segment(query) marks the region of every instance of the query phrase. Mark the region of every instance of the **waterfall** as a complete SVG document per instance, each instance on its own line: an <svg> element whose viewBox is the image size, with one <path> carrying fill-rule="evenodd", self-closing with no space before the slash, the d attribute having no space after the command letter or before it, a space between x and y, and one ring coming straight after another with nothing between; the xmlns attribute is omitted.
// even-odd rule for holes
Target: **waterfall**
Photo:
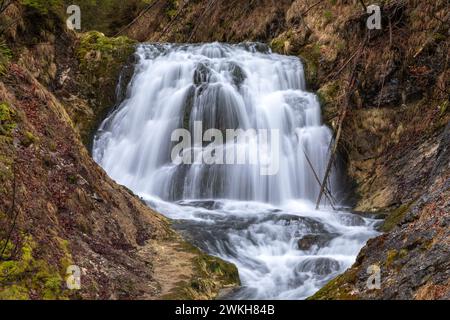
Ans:
<svg viewBox="0 0 450 320"><path fill-rule="evenodd" d="M315 94L306 91L303 68L298 58L274 54L263 44L247 43L234 45L213 43L197 45L144 44L137 47L138 62L125 99L102 124L94 140L93 157L119 183L125 185L148 201L149 205L177 220L177 226L202 249L236 263L244 286L233 298L304 298L351 264L360 248L368 238L376 234L372 229L373 221L349 214L312 210L312 203L318 196L320 188L314 173L322 179L328 159L331 131L321 123L320 105ZM174 161L174 149L180 142L181 135L174 140L174 132L188 133L187 146L176 153L182 161ZM315 235L314 245L302 249L296 242L306 235ZM339 189L336 172L332 172L329 188L336 195ZM216 158L210 163L205 163L203 156L208 152ZM272 164L277 163L265 175L262 169ZM232 161L223 163L229 154ZM240 155L245 161L235 162ZM239 132L235 137L229 132Z"/></svg>

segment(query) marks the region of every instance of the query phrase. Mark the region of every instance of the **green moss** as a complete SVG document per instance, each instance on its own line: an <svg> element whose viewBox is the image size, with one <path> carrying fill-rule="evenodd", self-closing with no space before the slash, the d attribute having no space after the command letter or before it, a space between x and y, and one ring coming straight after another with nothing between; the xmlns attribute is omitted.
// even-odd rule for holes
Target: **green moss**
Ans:
<svg viewBox="0 0 450 320"><path fill-rule="evenodd" d="M173 9L169 10L166 12L169 17L172 18L177 14L177 10L176 9Z"/></svg>
<svg viewBox="0 0 450 320"><path fill-rule="evenodd" d="M170 0L172 1L168 1L168 4L166 8L166 12L167 16L171 19L176 16L176 15L178 11L178 2L175 0Z"/></svg>
<svg viewBox="0 0 450 320"><path fill-rule="evenodd" d="M321 46L318 44L312 44L305 46L300 50L299 54L303 61L305 65L305 76L307 81L309 85L314 86L316 85L318 76L319 62L321 54Z"/></svg>
<svg viewBox="0 0 450 320"><path fill-rule="evenodd" d="M11 51L7 45L6 45L5 41L1 40L0 41L0 75L2 75L6 73L7 67L12 57L12 55Z"/></svg>
<svg viewBox="0 0 450 320"><path fill-rule="evenodd" d="M386 266L388 267L391 266L393 262L397 259L398 255L398 251L394 249L392 249L387 252L386 262Z"/></svg>
<svg viewBox="0 0 450 320"><path fill-rule="evenodd" d="M36 143L38 140L38 138L37 137L33 135L33 133L29 131L25 131L22 139L21 142L23 146L27 147L31 145Z"/></svg>
<svg viewBox="0 0 450 320"><path fill-rule="evenodd" d="M440 33L434 33L433 36L434 41L438 43L439 42L447 40L448 36L445 35Z"/></svg>
<svg viewBox="0 0 450 320"><path fill-rule="evenodd" d="M284 53L284 45L285 39L283 38L274 38L270 43L270 47L272 51L277 53L282 54Z"/></svg>
<svg viewBox="0 0 450 320"><path fill-rule="evenodd" d="M31 291L37 296L43 299L65 299L67 296L63 289L63 280L62 276L56 268L52 266L46 261L42 259L35 259L33 253L36 245L30 236L26 236L23 241L20 257L14 260L0 261L0 277L2 284L0 291L0 299L28 299L29 295Z"/></svg>
<svg viewBox="0 0 450 320"><path fill-rule="evenodd" d="M8 287L7 287L2 290L0 288L0 300L28 300L29 298L28 289L24 287L16 285L12 285Z"/></svg>
<svg viewBox="0 0 450 320"><path fill-rule="evenodd" d="M11 108L8 103L4 102L0 102L0 135L3 135L10 136L12 131L17 125L14 119L15 113Z"/></svg>
<svg viewBox="0 0 450 320"><path fill-rule="evenodd" d="M21 4L25 6L35 10L41 14L48 14L50 10L51 11L55 11L56 10L62 6L62 1L60 0L20 0Z"/></svg>
<svg viewBox="0 0 450 320"><path fill-rule="evenodd" d="M73 175L68 175L67 177L67 181L71 184L76 184L78 179L77 180L77 176Z"/></svg>
<svg viewBox="0 0 450 320"><path fill-rule="evenodd" d="M327 83L321 87L319 89L317 92L320 102L323 106L328 106L332 104L337 101L337 98L340 91L340 85L338 81L332 81Z"/></svg>
<svg viewBox="0 0 450 320"><path fill-rule="evenodd" d="M77 118L76 125L79 129L84 143L88 145L92 134L96 128L97 124L101 121L109 108L115 103L114 89L117 84L117 80L120 72L135 50L135 41L123 36L113 38L96 31L92 31L82 35L78 47L76 48L77 56L79 61L80 73L78 81L81 85L81 91L82 95L89 100L94 116L94 117L89 116L90 112L81 112L75 117Z"/></svg>
<svg viewBox="0 0 450 320"><path fill-rule="evenodd" d="M61 274L66 274L67 268L71 265L73 264L73 259L70 250L69 245L69 241L64 239L58 238L57 239L57 240L61 249L63 253L63 255L61 259L60 258L61 271L60 269Z"/></svg>
<svg viewBox="0 0 450 320"><path fill-rule="evenodd" d="M331 11L327 10L326 9L323 13L324 18L326 23L328 24L329 23L333 20L333 13Z"/></svg>
<svg viewBox="0 0 450 320"><path fill-rule="evenodd" d="M50 274L46 275L46 278L44 283L43 298L43 299L50 300L56 300L61 296L62 284L63 280L61 276L56 273L52 273L54 274Z"/></svg>
<svg viewBox="0 0 450 320"><path fill-rule="evenodd" d="M208 255L202 252L197 248L185 242L182 245L182 250L195 254L193 260L194 270L194 275L192 278L185 281L180 281L175 289L171 292L162 298L172 300L183 299L214 298L218 291L224 287L231 287L240 285L239 274L236 266L217 257Z"/></svg>
<svg viewBox="0 0 450 320"><path fill-rule="evenodd" d="M13 252L14 248L14 246L12 242L10 241L7 242L5 247L5 245L6 239L0 241L0 248L2 251L4 247L5 249L5 250L2 257L0 257L0 260L6 259L6 258L11 256ZM6 214L0 211L0 221L6 221L8 218ZM3 238L5 237L6 238L6 230L1 230L0 236Z"/></svg>
<svg viewBox="0 0 450 320"><path fill-rule="evenodd" d="M439 105L440 115L441 117L445 115L448 110L449 100L446 100L442 102L440 106Z"/></svg>
<svg viewBox="0 0 450 320"><path fill-rule="evenodd" d="M240 280L238 275L238 271L236 266L217 257L212 256L204 254L200 254L195 260L195 264L197 268L197 271L206 276L211 276L211 275L215 278L220 278L224 286L225 285L233 285L240 284Z"/></svg>
<svg viewBox="0 0 450 320"><path fill-rule="evenodd" d="M398 257L401 259L405 258L408 254L408 250L406 249L401 249L399 252Z"/></svg>
<svg viewBox="0 0 450 320"><path fill-rule="evenodd" d="M357 269L349 269L344 273L338 276L329 282L317 292L306 300L357 300L358 296L352 293L350 285L356 281L357 275Z"/></svg>
<svg viewBox="0 0 450 320"><path fill-rule="evenodd" d="M57 150L57 146L56 142L52 141L50 141L48 147L49 145L49 150L52 152L56 152Z"/></svg>
<svg viewBox="0 0 450 320"><path fill-rule="evenodd" d="M84 34L81 38L79 47L78 52L79 58L83 61L87 53L91 51L98 51L102 53L107 55L118 56L122 56L121 51L125 50L128 54L132 53L133 47L136 42L124 36L114 37L106 37L103 33L95 31L91 31Z"/></svg>
<svg viewBox="0 0 450 320"><path fill-rule="evenodd" d="M411 206L412 203L408 203L401 206L389 213L382 225L380 229L384 232L388 232L392 230L397 224L401 222L406 214L409 210Z"/></svg>

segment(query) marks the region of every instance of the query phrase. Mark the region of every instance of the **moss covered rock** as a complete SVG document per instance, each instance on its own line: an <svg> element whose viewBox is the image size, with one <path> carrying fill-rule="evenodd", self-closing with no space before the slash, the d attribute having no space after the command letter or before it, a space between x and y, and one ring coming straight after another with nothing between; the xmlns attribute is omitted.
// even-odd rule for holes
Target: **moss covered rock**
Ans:
<svg viewBox="0 0 450 320"><path fill-rule="evenodd" d="M0 75L4 74L6 71L7 65L9 64L11 57L12 59L12 54L10 49L6 44L5 42L0 39Z"/></svg>
<svg viewBox="0 0 450 320"><path fill-rule="evenodd" d="M240 281L237 267L233 264L225 261L217 257L211 256L204 253L189 243L182 241L179 250L192 255L191 261L193 267L191 276L184 280L178 282L174 288L169 293L162 296L162 299L192 299L196 300L201 299L213 299L217 297L220 291L225 288L232 288L240 285Z"/></svg>
<svg viewBox="0 0 450 320"><path fill-rule="evenodd" d="M4 135L9 136L14 128L16 127L16 124L14 118L15 113L13 109L9 106L9 104L5 102L1 102L0 105L0 135Z"/></svg>
<svg viewBox="0 0 450 320"><path fill-rule="evenodd" d="M316 293L312 296L307 299L309 300L356 300L359 298L352 291L351 284L355 282L357 276L356 269L352 269L335 278L329 282Z"/></svg>
<svg viewBox="0 0 450 320"><path fill-rule="evenodd" d="M380 229L384 232L388 232L392 230L396 225L402 221L411 206L410 202L409 204L405 204L390 212L387 216L382 225Z"/></svg>
<svg viewBox="0 0 450 320"><path fill-rule="evenodd" d="M135 49L135 41L123 36L114 38L108 37L101 33L96 31L84 33L81 37L76 51L79 64L79 75L78 82L84 99L72 99L74 113L71 117L75 119L75 126L78 128L84 143L87 145L98 124L104 117L108 109L114 105L115 101L115 90L120 73L123 68L130 60ZM88 105L84 102L87 101Z"/></svg>

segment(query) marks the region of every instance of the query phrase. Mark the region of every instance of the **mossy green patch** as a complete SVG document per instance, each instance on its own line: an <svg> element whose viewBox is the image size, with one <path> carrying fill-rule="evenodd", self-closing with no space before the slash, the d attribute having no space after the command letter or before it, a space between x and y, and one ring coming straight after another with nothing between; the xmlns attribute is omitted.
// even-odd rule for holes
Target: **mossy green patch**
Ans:
<svg viewBox="0 0 450 320"><path fill-rule="evenodd" d="M36 245L31 236L25 236L22 244L20 257L7 260L5 255L0 263L0 277L2 285L0 289L0 299L28 299L30 292L42 299L63 299L67 298L67 294L63 288L63 278L59 271L53 266L43 259L35 259L33 253Z"/></svg>
<svg viewBox="0 0 450 320"><path fill-rule="evenodd" d="M446 100L442 102L439 107L440 113L440 115L441 117L445 115L448 110L449 100Z"/></svg>
<svg viewBox="0 0 450 320"><path fill-rule="evenodd" d="M31 145L36 143L38 140L38 139L33 133L29 131L25 131L22 138L21 142L23 146L27 147Z"/></svg>
<svg viewBox="0 0 450 320"><path fill-rule="evenodd" d="M390 267L395 260L397 259L398 255L398 251L394 249L392 249L387 252L386 263L386 267Z"/></svg>
<svg viewBox="0 0 450 320"><path fill-rule="evenodd" d="M339 95L341 91L341 87L339 81L331 81L320 87L318 91L317 90L317 95L321 104L323 117L325 122L329 124L332 119L337 117L339 113L338 103Z"/></svg>
<svg viewBox="0 0 450 320"><path fill-rule="evenodd" d="M409 210L411 206L411 203L409 203L401 206L394 210L388 214L385 220L380 228L382 232L388 232L392 230L397 224L401 222L406 214Z"/></svg>
<svg viewBox="0 0 450 320"><path fill-rule="evenodd" d="M78 50L78 56L82 64L86 66L93 62L86 54L93 52L103 54L96 59L96 62L101 61L107 62L112 58L123 58L124 54L128 57L134 50L135 41L124 36L114 37L106 37L103 33L95 31L85 33L81 38Z"/></svg>
<svg viewBox="0 0 450 320"><path fill-rule="evenodd" d="M68 175L67 177L67 181L71 184L76 184L78 179L77 180L77 176L73 175Z"/></svg>
<svg viewBox="0 0 450 320"><path fill-rule="evenodd" d="M401 259L405 258L405 256L406 258L408 254L408 250L406 249L401 249L399 252L398 257Z"/></svg>
<svg viewBox="0 0 450 320"><path fill-rule="evenodd" d="M319 67L319 62L321 54L321 46L318 44L309 44L309 45L302 47L299 54L303 61L305 65L305 77L309 85L314 87L317 83L318 71Z"/></svg>
<svg viewBox="0 0 450 320"><path fill-rule="evenodd" d="M163 297L163 299L196 299L208 297L213 298L222 287L232 287L240 285L239 274L236 266L217 257L208 255L202 252L197 248L186 242L181 244L183 251L194 253L195 257L193 258L194 274L192 278L185 281L180 281L175 289L171 292Z"/></svg>
<svg viewBox="0 0 450 320"><path fill-rule="evenodd" d="M270 47L272 51L277 53L282 54L284 53L284 45L285 39L281 38L274 38L270 43Z"/></svg>
<svg viewBox="0 0 450 320"><path fill-rule="evenodd" d="M69 241L58 237L57 239L59 246L63 253L63 255L61 259L60 258L61 271L60 269L61 274L65 274L67 270L68 267L73 264L73 259L70 250L70 246Z"/></svg>
<svg viewBox="0 0 450 320"><path fill-rule="evenodd" d="M168 17L172 19L174 17L175 17L178 11L178 1L174 0L169 0L166 9L166 13Z"/></svg>
<svg viewBox="0 0 450 320"><path fill-rule="evenodd" d="M12 57L12 53L8 46L7 46L5 41L1 40L0 41L0 75L1 75L5 74L8 65Z"/></svg>
<svg viewBox="0 0 450 320"><path fill-rule="evenodd" d="M76 50L80 68L80 75L78 81L82 84L81 91L82 95L89 100L92 112L82 112L78 115L76 124L79 129L84 143L88 145L92 135L97 125L103 118L108 110L115 102L114 90L121 70L135 50L135 41L123 36L117 37L107 37L102 33L95 31L91 31L82 35L78 46ZM93 117L89 115L93 113Z"/></svg>
<svg viewBox="0 0 450 320"><path fill-rule="evenodd" d="M28 300L29 296L28 289L24 287L16 285L12 285L8 287L7 287L2 290L0 290L0 300Z"/></svg>
<svg viewBox="0 0 450 320"><path fill-rule="evenodd" d="M327 24L331 22L332 21L334 16L333 17L333 13L330 10L326 10L323 12L323 16L325 20L325 24L326 22Z"/></svg>
<svg viewBox="0 0 450 320"><path fill-rule="evenodd" d="M320 101L323 105L327 105L333 103L331 102L336 101L337 96L340 90L340 85L338 81L331 81L320 87L317 93L319 97Z"/></svg>
<svg viewBox="0 0 450 320"><path fill-rule="evenodd" d="M306 300L357 300L358 296L352 293L350 286L352 284L356 281L357 275L357 269L349 269L344 273L338 276L329 282L317 292Z"/></svg>
<svg viewBox="0 0 450 320"><path fill-rule="evenodd" d="M12 131L17 125L14 119L15 112L14 111L9 105L9 104L5 102L1 102L0 105L0 135L10 136Z"/></svg>
<svg viewBox="0 0 450 320"><path fill-rule="evenodd" d="M20 0L21 4L27 7L31 8L35 10L41 14L46 14L50 11L54 11L61 7L62 5L62 1L60 0Z"/></svg>

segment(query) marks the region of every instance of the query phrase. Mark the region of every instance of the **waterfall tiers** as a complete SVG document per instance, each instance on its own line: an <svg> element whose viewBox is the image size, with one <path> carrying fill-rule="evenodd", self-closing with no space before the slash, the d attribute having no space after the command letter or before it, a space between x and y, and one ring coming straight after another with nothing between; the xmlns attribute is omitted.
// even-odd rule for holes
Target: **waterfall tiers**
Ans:
<svg viewBox="0 0 450 320"><path fill-rule="evenodd" d="M138 46L136 53L138 60L126 99L104 120L94 140L93 158L116 180L144 198L150 206L174 219L174 226L181 231L196 245L207 252L232 262L239 268L242 287L229 298L266 299L270 298L301 299L312 294L332 278L350 266L366 241L377 234L373 228L375 221L348 213L314 209L313 203L319 194L319 187L312 168L319 177L323 177L328 158L331 130L321 123L320 105L316 96L305 90L303 66L298 58L273 54L265 45L248 43L235 45L212 43L193 45L145 44ZM208 163L202 156L214 144L214 156L222 149L225 156L232 151L257 160L233 163L212 161ZM228 130L234 130L277 133L277 139L227 137ZM337 199L340 189L336 172L332 172L329 188ZM261 168L275 160L279 162L269 174L262 174ZM186 143L180 148L180 140L183 136Z"/></svg>
<svg viewBox="0 0 450 320"><path fill-rule="evenodd" d="M298 59L269 53L262 45L227 45L214 43L194 46L179 45L141 45L137 51L140 61L127 98L101 127L94 144L94 157L118 182L126 185L139 194L151 194L170 201L185 199L214 198L234 199L278 203L292 199L316 199L319 192L319 186L305 156L311 160L318 175L323 177L331 135L330 129L321 124L320 106L315 95L306 91L302 65ZM213 129L224 133L228 130L237 129L276 132L280 134L276 143L261 144L253 139L244 142L225 140L224 150L237 149L252 156L266 150L276 150L276 174L262 175L258 163L249 163L242 165L229 165L197 163L173 163L171 155L176 143L171 138L176 129L184 128L194 135L199 131L193 126L200 121L203 134ZM262 162L266 157L275 158L271 151L258 157ZM189 149L208 147L197 143ZM335 185L332 177L331 189Z"/></svg>

